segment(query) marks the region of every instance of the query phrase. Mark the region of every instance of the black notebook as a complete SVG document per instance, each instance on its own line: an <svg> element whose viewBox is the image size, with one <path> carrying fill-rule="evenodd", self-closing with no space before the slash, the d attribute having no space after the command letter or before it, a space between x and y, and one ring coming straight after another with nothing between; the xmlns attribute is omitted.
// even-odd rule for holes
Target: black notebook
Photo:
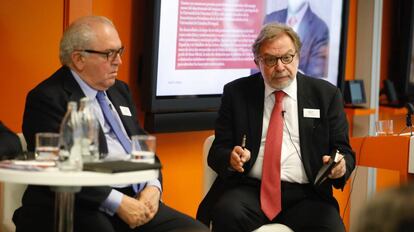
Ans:
<svg viewBox="0 0 414 232"><path fill-rule="evenodd" d="M328 163L324 164L318 172L318 173L315 180L314 185L319 185L323 183L327 178L331 171L343 158L343 156L341 156L339 151L337 149L331 156L331 158Z"/></svg>
<svg viewBox="0 0 414 232"><path fill-rule="evenodd" d="M157 162L153 164L127 161L118 160L118 161L95 162L89 163L84 163L83 168L84 171L91 171L109 173L116 173L123 172L136 171L154 169L159 169L161 168L161 164Z"/></svg>

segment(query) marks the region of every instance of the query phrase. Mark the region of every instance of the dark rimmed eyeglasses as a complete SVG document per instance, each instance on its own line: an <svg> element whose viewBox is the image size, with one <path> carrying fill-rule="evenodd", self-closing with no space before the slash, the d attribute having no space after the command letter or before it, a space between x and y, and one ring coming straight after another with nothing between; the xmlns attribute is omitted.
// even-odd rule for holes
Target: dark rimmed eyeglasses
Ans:
<svg viewBox="0 0 414 232"><path fill-rule="evenodd" d="M121 57L123 53L125 48L123 47L121 47L121 48L117 50L113 49L110 49L106 51L99 51L88 49L81 50L77 50L77 51L90 53L104 55L102 56L106 56L107 61L112 61L117 57L118 53Z"/></svg>
<svg viewBox="0 0 414 232"><path fill-rule="evenodd" d="M296 54L296 52L293 54L288 54L281 56L273 56L269 55L263 56L258 56L256 59L264 63L266 66L271 67L275 66L279 60L284 64L290 64L293 60Z"/></svg>

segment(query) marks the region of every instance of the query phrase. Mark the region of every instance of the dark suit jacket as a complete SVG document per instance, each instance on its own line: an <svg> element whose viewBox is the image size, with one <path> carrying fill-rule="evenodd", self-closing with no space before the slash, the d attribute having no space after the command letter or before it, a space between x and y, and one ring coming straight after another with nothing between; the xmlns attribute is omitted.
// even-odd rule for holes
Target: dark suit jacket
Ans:
<svg viewBox="0 0 414 232"><path fill-rule="evenodd" d="M208 165L219 174L209 192L200 205L197 218L205 223L210 220L209 212L211 207L226 189L238 184L246 184L252 179L247 176L256 160L260 146L264 104L264 83L262 75L259 73L239 79L225 85L223 93L221 106L219 110L219 116L216 122L215 139L210 150L208 158ZM338 205L332 194L332 187L343 188L355 165L355 156L349 144L347 119L343 109L343 103L340 90L326 81L308 77L297 73L298 113L301 155L303 164L308 180L313 183L318 171L322 165L322 156L328 154L335 149L339 149L345 157L347 170L344 178L326 181L320 186L314 188L321 197L338 208ZM230 153L235 145L240 145L243 135L247 137L246 146L251 152L251 159L244 165L245 173L239 173L229 169ZM320 109L320 118L310 118L304 117L304 109Z"/></svg>
<svg viewBox="0 0 414 232"><path fill-rule="evenodd" d="M23 121L23 132L27 140L28 150L33 152L35 144L35 134L38 132L59 132L60 124L63 117L66 112L68 101L74 101L79 102L79 99L85 96L80 87L74 78L68 67L63 66L50 77L41 83L28 93L26 103ZM131 97L128 87L124 82L117 80L113 86L109 88L106 92L111 101L115 107L129 136L137 134L144 134L144 131L139 127L136 109ZM53 209L54 203L54 194L50 191L49 187L33 186L29 186L24 194L22 202L23 208L34 206ZM99 187L83 187L80 192L76 194L76 206L98 208L107 197L112 189L109 185ZM101 153L107 153L108 150L106 141L101 128L99 140L99 148ZM126 116L121 113L119 106L124 106L129 107L132 116Z"/></svg>
<svg viewBox="0 0 414 232"><path fill-rule="evenodd" d="M325 22L320 18L308 7L301 21L297 32L300 37L302 44L300 59L299 69L309 76L316 77L327 77L328 54L329 38L329 30ZM285 24L287 17L287 9L284 9L265 16L264 23L277 22Z"/></svg>
<svg viewBox="0 0 414 232"><path fill-rule="evenodd" d="M16 157L18 155L22 153L22 147L19 139L17 135L12 131L8 128L0 121L0 160L5 159L12 159Z"/></svg>

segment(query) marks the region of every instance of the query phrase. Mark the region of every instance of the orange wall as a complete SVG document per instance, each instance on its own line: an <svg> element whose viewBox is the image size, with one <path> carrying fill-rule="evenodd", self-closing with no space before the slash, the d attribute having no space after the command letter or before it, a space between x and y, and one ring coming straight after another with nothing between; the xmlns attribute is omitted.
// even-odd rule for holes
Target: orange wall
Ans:
<svg viewBox="0 0 414 232"><path fill-rule="evenodd" d="M27 0L21 0L17 1L1 1L0 6L0 30L3 34L0 37L1 53L0 60L0 119L14 131L20 131L25 100L26 93L38 83L52 73L59 66L58 53L58 48L59 40L62 34L63 1L49 0L43 0L41 6L37 1Z"/></svg>
<svg viewBox="0 0 414 232"><path fill-rule="evenodd" d="M350 0L349 7L348 29L348 35L347 42L346 55L345 76L345 80L351 80L355 79L355 68L356 38L356 34L357 12L357 1L359 0Z"/></svg>

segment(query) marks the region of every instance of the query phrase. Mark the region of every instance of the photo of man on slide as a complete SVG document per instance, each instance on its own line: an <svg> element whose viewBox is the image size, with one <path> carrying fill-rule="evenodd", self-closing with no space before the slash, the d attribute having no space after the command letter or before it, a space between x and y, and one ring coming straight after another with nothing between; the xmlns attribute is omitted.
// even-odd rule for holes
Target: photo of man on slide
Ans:
<svg viewBox="0 0 414 232"><path fill-rule="evenodd" d="M302 48L300 52L301 56L299 67L299 70L305 74L313 77L322 78L327 78L328 74L329 41L329 29L325 21L322 20L312 9L308 0L287 0L287 8L286 8L272 12L266 15L264 19L264 24L275 22L283 23L288 25L294 29L298 33L302 43ZM278 4L283 1L267 0L271 2L267 5Z"/></svg>

